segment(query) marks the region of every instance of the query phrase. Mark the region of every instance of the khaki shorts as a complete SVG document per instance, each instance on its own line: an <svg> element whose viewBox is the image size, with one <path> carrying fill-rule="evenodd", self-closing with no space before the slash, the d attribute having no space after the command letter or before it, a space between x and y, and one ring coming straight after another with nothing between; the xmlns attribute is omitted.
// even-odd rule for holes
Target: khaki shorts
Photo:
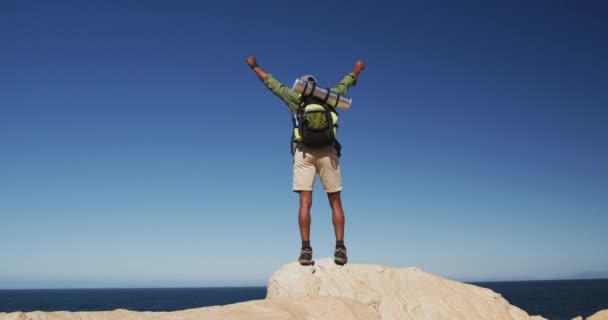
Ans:
<svg viewBox="0 0 608 320"><path fill-rule="evenodd" d="M293 178L293 191L313 191L313 188L316 175L318 173L327 193L337 192L342 190L340 169L339 162L339 158L334 147L311 148L300 144L296 150L294 155Z"/></svg>

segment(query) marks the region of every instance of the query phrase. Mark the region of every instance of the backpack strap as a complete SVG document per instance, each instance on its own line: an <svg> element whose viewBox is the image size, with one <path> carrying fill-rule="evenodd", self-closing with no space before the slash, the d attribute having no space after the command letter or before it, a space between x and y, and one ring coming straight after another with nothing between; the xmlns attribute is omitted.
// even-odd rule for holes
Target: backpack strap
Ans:
<svg viewBox="0 0 608 320"><path fill-rule="evenodd" d="M295 133L297 129L299 136L303 135L303 127L305 118L304 113L305 107L308 101L309 96L305 97L303 95L303 99L298 108L294 113L292 119L294 129L292 131L292 135L291 152L293 156L295 153L295 148L297 148L297 138ZM296 146L294 147L293 143L296 143Z"/></svg>
<svg viewBox="0 0 608 320"><path fill-rule="evenodd" d="M331 114L331 111L329 107L324 107L327 124L327 129L326 127L325 134L329 137L334 137L335 140L334 130L334 127L333 118Z"/></svg>
<svg viewBox="0 0 608 320"><path fill-rule="evenodd" d="M342 147L338 140L336 139L335 138L334 145L334 146L337 152L337 156L340 157L341 155L341 151Z"/></svg>
<svg viewBox="0 0 608 320"><path fill-rule="evenodd" d="M332 107L335 108L336 108L340 101L340 95L341 94L337 93L336 102L334 106Z"/></svg>
<svg viewBox="0 0 608 320"><path fill-rule="evenodd" d="M314 82L304 81L306 82L303 90L302 91L302 96L303 98L307 98L312 96L316 88L316 82ZM312 82L310 94L306 95L305 94L307 89Z"/></svg>
<svg viewBox="0 0 608 320"><path fill-rule="evenodd" d="M323 104L327 106L326 111L326 117L328 117L327 121L328 121L329 126L328 130L331 130L330 134L331 133L334 137L334 148L336 149L337 155L339 158L341 155L341 151L342 147L334 133L334 127L338 129L338 125L337 123L333 123L333 117L331 116L331 112L334 112L337 116L338 114L336 107L339 101L340 96L338 93L338 95L335 106L332 106L328 104ZM329 95L329 88L327 88L327 92L328 92L325 98L325 102L328 99Z"/></svg>
<svg viewBox="0 0 608 320"><path fill-rule="evenodd" d="M326 88L326 94L323 100L324 105L327 101L330 95L330 89L328 88Z"/></svg>

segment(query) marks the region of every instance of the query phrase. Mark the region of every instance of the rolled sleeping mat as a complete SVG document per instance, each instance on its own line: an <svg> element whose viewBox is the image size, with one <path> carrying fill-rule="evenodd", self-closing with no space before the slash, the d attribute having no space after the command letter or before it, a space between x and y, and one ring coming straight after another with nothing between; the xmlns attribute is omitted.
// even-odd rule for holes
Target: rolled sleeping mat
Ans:
<svg viewBox="0 0 608 320"><path fill-rule="evenodd" d="M343 95L341 95L326 88L318 87L315 83L307 81L300 79L296 79L292 89L296 92L300 94L305 97L313 95L312 96L320 100L324 103L335 108L338 108L342 110L348 110L350 107L353 99Z"/></svg>

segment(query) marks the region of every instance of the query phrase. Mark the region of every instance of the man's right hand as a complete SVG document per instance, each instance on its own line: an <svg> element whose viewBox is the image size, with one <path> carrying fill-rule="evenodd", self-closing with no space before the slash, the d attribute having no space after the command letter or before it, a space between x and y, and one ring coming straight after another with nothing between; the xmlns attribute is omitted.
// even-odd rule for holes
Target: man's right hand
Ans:
<svg viewBox="0 0 608 320"><path fill-rule="evenodd" d="M246 60L247 64L251 67L253 64L256 67L252 68L255 73L259 79L263 82L267 75L267 74L263 69L258 66L257 65L257 61L255 56L249 56Z"/></svg>
<svg viewBox="0 0 608 320"><path fill-rule="evenodd" d="M353 72L354 73L357 78L359 74L365 67L364 61L360 60L355 63L355 64Z"/></svg>

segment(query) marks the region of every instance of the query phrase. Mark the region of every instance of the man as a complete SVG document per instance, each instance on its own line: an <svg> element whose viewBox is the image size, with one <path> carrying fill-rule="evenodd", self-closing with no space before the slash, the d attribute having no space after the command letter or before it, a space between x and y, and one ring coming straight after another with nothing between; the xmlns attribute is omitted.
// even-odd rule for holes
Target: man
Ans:
<svg viewBox="0 0 608 320"><path fill-rule="evenodd" d="M294 161L293 174L293 191L300 194L299 225L302 243L299 260L301 265L313 265L312 248L310 244L310 225L311 221L310 212L312 201L312 195L314 180L318 173L326 191L331 209L336 241L334 256L335 264L342 265L347 263L347 252L344 243L344 226L345 220L340 195L342 189L339 163L340 145L336 141L328 146L314 148L294 139L293 144ZM255 57L251 56L246 59L247 64L251 67L258 77L267 87L271 91L286 103L291 112L295 114L304 103L305 98L276 80L272 75L267 73L258 65ZM344 95L351 86L355 85L360 72L365 68L365 64L360 60L355 63L353 71L345 76L331 91ZM316 78L307 75L300 78L307 81L316 83Z"/></svg>

